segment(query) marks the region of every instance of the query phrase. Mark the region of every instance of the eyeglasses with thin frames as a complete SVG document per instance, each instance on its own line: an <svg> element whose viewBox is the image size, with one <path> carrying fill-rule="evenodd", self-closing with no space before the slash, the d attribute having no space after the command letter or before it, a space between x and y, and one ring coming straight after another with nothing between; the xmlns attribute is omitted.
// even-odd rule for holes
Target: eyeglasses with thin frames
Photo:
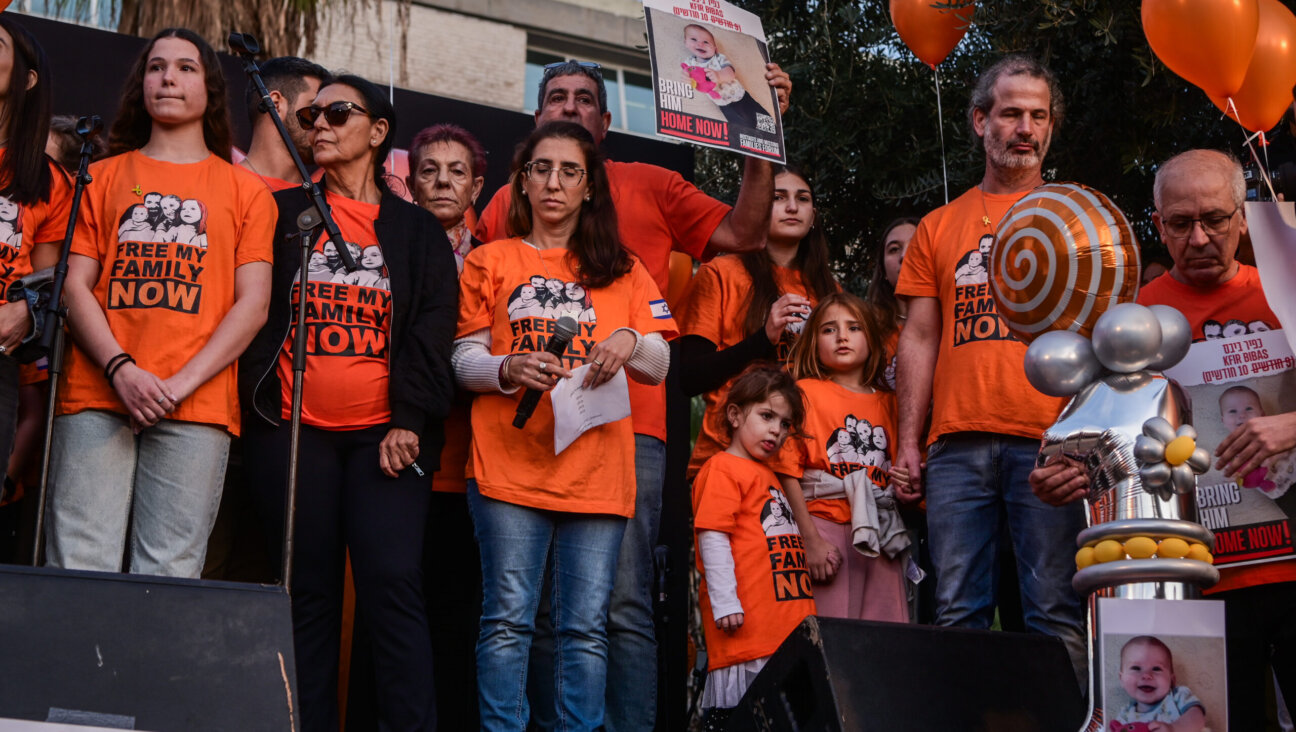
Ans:
<svg viewBox="0 0 1296 732"><path fill-rule="evenodd" d="M579 185L585 174L585 169L573 166L555 166L545 161L530 161L524 165L523 169L532 183L538 185L547 185L552 174L557 173L560 185L565 188L570 188Z"/></svg>
<svg viewBox="0 0 1296 732"><path fill-rule="evenodd" d="M1177 239L1184 239L1190 236L1196 224L1200 223L1205 234L1209 237L1213 238L1227 235L1231 228L1232 220L1239 210L1237 207L1227 214L1210 214L1199 217L1175 217L1162 219L1163 226L1170 236Z"/></svg>
<svg viewBox="0 0 1296 732"><path fill-rule="evenodd" d="M349 101L338 101L330 104L326 107L314 105L298 109L295 114L302 128L308 130L313 128L318 118L323 115L329 125L335 127L345 125L353 113L359 113L367 116L371 116L369 112L359 104Z"/></svg>

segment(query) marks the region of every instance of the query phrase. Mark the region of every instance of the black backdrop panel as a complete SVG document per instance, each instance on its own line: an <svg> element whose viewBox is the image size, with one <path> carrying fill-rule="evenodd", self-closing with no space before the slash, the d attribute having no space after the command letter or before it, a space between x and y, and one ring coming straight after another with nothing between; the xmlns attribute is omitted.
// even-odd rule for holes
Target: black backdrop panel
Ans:
<svg viewBox="0 0 1296 732"><path fill-rule="evenodd" d="M47 720L55 710L133 718L134 728L167 732L290 730L295 700L295 674L289 601L281 587L4 566L0 568L0 718Z"/></svg>
<svg viewBox="0 0 1296 732"><path fill-rule="evenodd" d="M116 114L120 90L136 56L148 40L30 16L19 16L19 22L33 32L51 60L56 113L79 115L99 114L109 127ZM535 127L532 115L397 88L394 95L397 118L395 146L407 149L417 131L429 125L446 122L462 126L478 138L487 152L488 164L484 191L478 202L479 211L506 180L514 146ZM608 136L603 148L608 157L625 162L650 162L677 171L692 180L693 152L689 146L615 131ZM236 143L244 150L251 133L244 100L247 78L238 59L224 53L220 54L229 92L229 102ZM411 74L422 76L438 74L437 69L411 69ZM527 89L528 100L536 94L535 89ZM459 69L444 69L444 73L457 74Z"/></svg>
<svg viewBox="0 0 1296 732"><path fill-rule="evenodd" d="M1078 729L1085 718L1085 707L1067 654L1060 639L1038 635L820 618L811 616L778 649L752 685L731 720L727 730L851 732L1059 732Z"/></svg>

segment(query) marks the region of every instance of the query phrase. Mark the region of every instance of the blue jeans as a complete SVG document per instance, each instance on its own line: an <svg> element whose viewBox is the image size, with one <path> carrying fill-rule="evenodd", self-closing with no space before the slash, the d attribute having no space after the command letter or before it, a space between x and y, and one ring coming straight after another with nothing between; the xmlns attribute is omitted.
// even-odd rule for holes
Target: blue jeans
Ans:
<svg viewBox="0 0 1296 732"><path fill-rule="evenodd" d="M604 700L607 665L607 613L626 519L613 516L545 511L482 497L474 480L467 484L468 503L481 556L483 583L483 608L477 654L480 720L482 730L525 730L530 712L526 694L528 660L547 561L551 558L552 586L551 605L555 631L553 684L559 730L598 730L604 723Z"/></svg>
<svg viewBox="0 0 1296 732"><path fill-rule="evenodd" d="M1038 452L1039 440L991 433L958 433L942 436L929 450L926 469L927 514L932 558L936 574L937 625L983 628L991 627L997 602L999 540L1001 536L1000 516L1007 515L1008 531L1016 557L1026 630L1056 636L1064 642L1082 688L1087 688L1088 677L1085 621L1082 602L1071 587L1076 535L1086 527L1082 506L1078 503L1062 507L1048 506L1033 495L1027 482Z"/></svg>
<svg viewBox="0 0 1296 732"><path fill-rule="evenodd" d="M46 533L48 565L58 568L120 572L128 527L131 538L129 564L130 573L198 578L203 568L207 545L222 494L230 437L223 427L165 419L135 435L127 416L109 411L87 410L54 419L51 459L50 515Z"/></svg>

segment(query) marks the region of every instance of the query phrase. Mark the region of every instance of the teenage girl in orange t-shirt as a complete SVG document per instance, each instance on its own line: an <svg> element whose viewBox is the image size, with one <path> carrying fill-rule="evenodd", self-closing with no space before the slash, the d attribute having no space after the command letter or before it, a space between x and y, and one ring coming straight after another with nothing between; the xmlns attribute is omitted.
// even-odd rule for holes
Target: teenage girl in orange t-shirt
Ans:
<svg viewBox="0 0 1296 732"><path fill-rule="evenodd" d="M110 137L110 157L91 166L94 183L87 188L73 243L65 292L72 338L53 434L51 516L47 534L49 563L59 567L119 571L129 522L129 570L138 573L199 577L220 496L230 440L240 430L234 364L265 319L270 287L274 202L257 177L228 163L231 145L225 83L218 57L202 37L185 29L166 29L151 40L130 71ZM159 241L162 220L119 240L122 215L159 194L193 210L206 208L205 240Z"/></svg>
<svg viewBox="0 0 1296 732"><path fill-rule="evenodd" d="M704 729L724 729L724 722L770 656L804 618L816 612L798 521L793 516L775 474L766 463L775 459L789 434L799 433L805 414L802 394L789 374L774 363L754 364L733 381L718 414L718 430L727 437L728 447L709 458L692 485L698 569L702 577L699 599L707 648L708 675L701 702L704 713Z"/></svg>
<svg viewBox="0 0 1296 732"><path fill-rule="evenodd" d="M736 256L721 256L702 266L690 284L683 307L680 376L682 389L690 396L704 395L707 409L688 468L691 478L711 455L723 449L727 441L712 425L727 382L755 360L784 360L816 301L839 288L830 271L827 242L821 227L817 226L812 189L806 177L793 168L780 168L775 177L773 205L765 249Z"/></svg>
<svg viewBox="0 0 1296 732"><path fill-rule="evenodd" d="M809 569L815 582L816 603L822 616L907 623L909 619L903 570L908 543L889 484L893 478L906 479L892 468L892 449L896 428L896 396L884 383L885 351L876 314L862 299L848 293L832 293L820 302L792 352L787 366L805 395L807 416L805 433L789 443L775 466L805 541ZM880 520L862 530L853 509L862 496L838 484L849 477L871 492ZM855 547L866 537L872 538L867 555Z"/></svg>

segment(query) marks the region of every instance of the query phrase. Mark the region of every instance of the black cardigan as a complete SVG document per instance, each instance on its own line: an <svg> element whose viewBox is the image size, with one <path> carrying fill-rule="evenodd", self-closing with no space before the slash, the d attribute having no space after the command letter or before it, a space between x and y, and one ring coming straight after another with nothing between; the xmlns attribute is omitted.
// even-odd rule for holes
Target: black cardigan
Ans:
<svg viewBox="0 0 1296 732"><path fill-rule="evenodd" d="M411 430L419 436L419 466L428 471L437 470L444 437L442 422L449 412L454 393L450 357L458 313L457 270L450 243L438 221L429 212L385 190L374 226L389 272L393 311L389 334L390 364L389 395L392 427ZM267 320L241 358L238 367L240 400L246 416L278 427L283 408L282 387L275 367L295 316L290 294L300 268L300 245L287 235L297 233L296 217L311 204L301 189L293 188L274 194L280 212L276 228L272 293Z"/></svg>

